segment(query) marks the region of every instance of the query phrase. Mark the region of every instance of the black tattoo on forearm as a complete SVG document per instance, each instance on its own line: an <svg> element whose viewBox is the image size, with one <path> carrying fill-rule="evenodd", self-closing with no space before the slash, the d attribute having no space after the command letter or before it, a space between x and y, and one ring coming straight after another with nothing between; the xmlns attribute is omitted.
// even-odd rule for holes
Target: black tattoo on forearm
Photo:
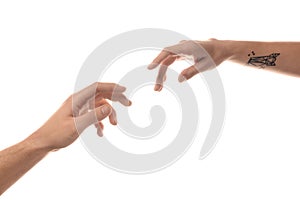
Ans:
<svg viewBox="0 0 300 200"><path fill-rule="evenodd" d="M260 66L258 67L265 68L267 66L276 66L276 62L275 64L277 57L281 54L279 53L273 53L269 55L265 56L255 56L255 52L253 50L250 55L249 53L248 56L250 57L247 63L247 64L255 66Z"/></svg>

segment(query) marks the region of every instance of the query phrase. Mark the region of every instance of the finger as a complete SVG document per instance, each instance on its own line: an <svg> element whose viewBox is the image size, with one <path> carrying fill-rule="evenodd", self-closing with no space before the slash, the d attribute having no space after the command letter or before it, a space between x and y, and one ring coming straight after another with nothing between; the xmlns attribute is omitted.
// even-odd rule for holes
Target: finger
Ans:
<svg viewBox="0 0 300 200"><path fill-rule="evenodd" d="M95 107L97 107L101 106L105 104L110 105L112 110L111 114L109 116L109 120L112 125L117 125L117 117L115 109L113 109L113 107L106 101L108 100L102 99L100 101L96 101L95 103Z"/></svg>
<svg viewBox="0 0 300 200"><path fill-rule="evenodd" d="M112 111L110 115L109 116L109 120L112 125L117 125L117 116L116 112L112 107Z"/></svg>
<svg viewBox="0 0 300 200"><path fill-rule="evenodd" d="M76 126L78 133L80 133L86 128L91 125L103 120L105 118L111 114L112 110L111 106L108 104L106 104L93 110L87 113L76 118L75 119Z"/></svg>
<svg viewBox="0 0 300 200"><path fill-rule="evenodd" d="M190 67L183 70L179 76L178 79L179 82L181 82L185 81L189 79L195 75L199 73L199 72L195 66L194 65Z"/></svg>
<svg viewBox="0 0 300 200"><path fill-rule="evenodd" d="M167 58L170 54L171 53L165 50L161 51L159 55L154 59L150 65L149 64L147 68L150 70L154 69L155 68L160 65L161 62Z"/></svg>
<svg viewBox="0 0 300 200"><path fill-rule="evenodd" d="M95 99L96 104L95 105L97 108L100 105L105 104L103 103L108 103L104 98L114 101L118 101L125 106L130 106L132 103L124 94L120 93L114 93L108 92L110 93L103 93L98 95Z"/></svg>
<svg viewBox="0 0 300 200"><path fill-rule="evenodd" d="M177 55L176 58L176 60L179 60L177 61L182 60L186 60L188 58L185 56L181 56Z"/></svg>
<svg viewBox="0 0 300 200"><path fill-rule="evenodd" d="M100 121L98 122L99 128L101 128L103 131L104 127L104 126L102 122Z"/></svg>
<svg viewBox="0 0 300 200"><path fill-rule="evenodd" d="M100 122L95 123L94 125L96 129L101 128L103 131L104 127L103 123L99 121Z"/></svg>
<svg viewBox="0 0 300 200"><path fill-rule="evenodd" d="M156 80L156 83L154 89L156 91L161 91L161 90L163 87L163 82L164 82L163 80L165 76L168 66L162 65L161 66L158 73Z"/></svg>
<svg viewBox="0 0 300 200"><path fill-rule="evenodd" d="M99 128L97 128L97 134L99 137L103 137L103 128L102 130L99 126Z"/></svg>
<svg viewBox="0 0 300 200"><path fill-rule="evenodd" d="M101 137L103 136L103 132L104 126L102 122L98 122L94 124L97 130L97 134L100 138Z"/></svg>
<svg viewBox="0 0 300 200"><path fill-rule="evenodd" d="M131 106L132 102L123 94L116 94L112 96L111 99L113 101L117 101L121 103L122 105L127 106Z"/></svg>
<svg viewBox="0 0 300 200"><path fill-rule="evenodd" d="M97 135L100 137L104 136L103 135L103 132L104 126L102 122L100 121L94 124L94 125L97 131Z"/></svg>
<svg viewBox="0 0 300 200"><path fill-rule="evenodd" d="M112 101L117 101L124 105L125 106L129 106L133 103L123 94L121 93L104 93L102 94L103 98L108 99Z"/></svg>
<svg viewBox="0 0 300 200"><path fill-rule="evenodd" d="M95 100L94 106L96 107L103 106L105 104L111 105L107 102L107 100L103 98L100 100Z"/></svg>
<svg viewBox="0 0 300 200"><path fill-rule="evenodd" d="M73 105L78 109L86 103L87 101L101 93L109 93L107 92L114 93L121 93L125 91L126 89L126 88L117 84L113 83L101 83L97 82L81 90L73 95Z"/></svg>
<svg viewBox="0 0 300 200"><path fill-rule="evenodd" d="M163 87L163 82L165 81L164 78L166 78L166 73L167 69L176 59L176 57L174 56L170 56L166 58L161 64L156 80L156 84L154 88L155 91L161 91L161 90Z"/></svg>
<svg viewBox="0 0 300 200"><path fill-rule="evenodd" d="M102 93L110 92L121 93L125 91L126 89L126 87L113 83L98 83L97 90L97 94Z"/></svg>
<svg viewBox="0 0 300 200"><path fill-rule="evenodd" d="M216 65L209 59L204 59L194 65L182 71L178 78L178 81L181 82L182 82L191 78L195 75L199 73L201 73L215 67Z"/></svg>
<svg viewBox="0 0 300 200"><path fill-rule="evenodd" d="M167 78L166 74L163 79L163 82L165 82Z"/></svg>

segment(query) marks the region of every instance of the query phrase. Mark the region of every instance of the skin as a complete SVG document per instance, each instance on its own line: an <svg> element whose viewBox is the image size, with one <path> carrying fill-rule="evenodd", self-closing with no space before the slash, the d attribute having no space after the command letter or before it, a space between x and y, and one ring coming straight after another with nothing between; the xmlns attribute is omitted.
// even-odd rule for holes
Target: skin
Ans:
<svg viewBox="0 0 300 200"><path fill-rule="evenodd" d="M130 106L131 102L124 96L125 87L120 86L112 83L94 83L94 84L70 96L63 104L45 124L27 138L19 143L0 152L0 195L50 152L66 147L73 143L85 129L93 123L97 129L97 133L100 137L103 136L103 125L100 121L109 116L109 120L112 125L117 125L116 112L106 100L118 101L126 106ZM249 55L253 51L256 56L266 56L272 53L280 53L276 61L276 66L264 66L263 70L266 70L288 75L299 77L300 73L300 43L296 42L258 42L236 41L225 41L213 39L207 41L183 41L173 46L167 47L158 55L148 67L150 69L159 68L154 90L161 91L165 80L168 67L177 60L192 58L194 64L182 71L178 78L180 82L187 80L199 73L215 68L225 61L230 61L246 65L249 59ZM247 65L250 67L262 68L252 65Z"/></svg>
<svg viewBox="0 0 300 200"><path fill-rule="evenodd" d="M98 136L103 136L103 125L100 121L109 116L109 120L112 125L117 125L116 112L106 100L118 101L125 106L130 106L131 102L127 99L123 93L126 89L125 87L112 83L94 83L86 88L70 96L45 124L23 141L0 152L0 195L17 181L21 177L50 152L66 147L73 143L83 131L87 127L94 124L97 129Z"/></svg>
<svg viewBox="0 0 300 200"><path fill-rule="evenodd" d="M179 82L187 80L199 73L215 68L225 61L230 61L251 67L262 68L258 66L248 65L247 63L250 57L248 56L252 51L255 52L255 56L265 56L274 53L280 53L276 61L276 66L264 66L263 70L271 71L296 77L300 77L300 42L260 42L240 41L220 40L212 39L207 41L183 41L173 46L167 47L158 55L148 67L151 70L159 67L159 69L154 90L157 91L161 91L163 87L163 82L165 81L166 77L167 68L177 60L188 59L192 57L194 64L182 71L178 78ZM214 62L207 62L210 58ZM200 62L206 62L205 64Z"/></svg>

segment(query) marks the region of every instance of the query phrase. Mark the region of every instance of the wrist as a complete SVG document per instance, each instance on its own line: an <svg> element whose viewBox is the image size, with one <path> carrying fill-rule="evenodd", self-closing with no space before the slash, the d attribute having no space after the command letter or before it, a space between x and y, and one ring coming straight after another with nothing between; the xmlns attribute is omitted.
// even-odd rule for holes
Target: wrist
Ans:
<svg viewBox="0 0 300 200"><path fill-rule="evenodd" d="M207 41L200 41L200 45L202 45L203 46L214 61L217 66L221 64L223 62L230 59L234 54L233 50L232 41L227 40L223 40L211 39Z"/></svg>
<svg viewBox="0 0 300 200"><path fill-rule="evenodd" d="M216 51L221 51L221 58L223 61L227 61L231 60L234 56L236 51L239 51L235 48L239 47L235 44L235 41L227 40L220 40L218 44L219 48L216 49Z"/></svg>

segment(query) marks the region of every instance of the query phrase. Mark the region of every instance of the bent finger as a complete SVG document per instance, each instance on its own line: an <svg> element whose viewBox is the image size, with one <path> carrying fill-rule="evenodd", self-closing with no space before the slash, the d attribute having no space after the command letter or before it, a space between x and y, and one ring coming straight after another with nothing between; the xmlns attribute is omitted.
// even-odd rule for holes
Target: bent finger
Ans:
<svg viewBox="0 0 300 200"><path fill-rule="evenodd" d="M75 119L76 127L79 134L86 128L91 125L103 120L105 118L111 114L112 110L111 106L108 104L103 105L103 106L96 108L93 110L87 113L76 118Z"/></svg>
<svg viewBox="0 0 300 200"><path fill-rule="evenodd" d="M108 103L106 99L102 99L99 101L95 102L95 107L97 107L101 106L105 104L110 105L112 110L111 114L109 116L109 120L112 125L117 125L117 115L115 109Z"/></svg>
<svg viewBox="0 0 300 200"><path fill-rule="evenodd" d="M180 74L178 78L178 81L181 82L185 81L191 78L195 75L199 73L199 72L195 66L193 65L183 70Z"/></svg>
<svg viewBox="0 0 300 200"><path fill-rule="evenodd" d="M151 64L149 64L147 68L150 70L151 70L155 68L161 64L161 62L165 60L170 54L171 53L165 50L162 50L157 57L153 60Z"/></svg>
<svg viewBox="0 0 300 200"><path fill-rule="evenodd" d="M163 87L163 83L166 79L166 73L169 66L176 61L177 58L174 56L170 56L166 58L161 64L156 80L156 84L154 88L155 91L161 91L161 90Z"/></svg>

